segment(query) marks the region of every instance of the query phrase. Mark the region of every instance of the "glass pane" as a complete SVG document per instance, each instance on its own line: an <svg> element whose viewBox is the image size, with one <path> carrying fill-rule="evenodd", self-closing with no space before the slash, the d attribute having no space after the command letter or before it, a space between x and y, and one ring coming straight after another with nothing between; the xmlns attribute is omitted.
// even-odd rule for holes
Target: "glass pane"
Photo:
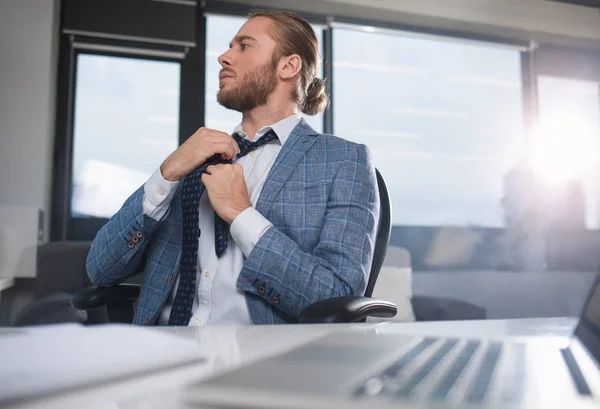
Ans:
<svg viewBox="0 0 600 409"><path fill-rule="evenodd" d="M376 164L388 184L393 206L393 226L472 226L499 227L503 225L502 197L504 176L523 154L523 134L520 53L513 49L403 36L394 34L347 29L334 29L334 129L336 135L365 144L372 150Z"/></svg>
<svg viewBox="0 0 600 409"><path fill-rule="evenodd" d="M539 203L539 210L534 214L537 221L535 227L539 238L537 247L542 249L545 265L548 269L574 271L597 271L599 267L598 230L600 223L600 97L598 82L540 76L538 80L539 104L539 122L537 131L532 139L532 165L537 195L534 199Z"/></svg>
<svg viewBox="0 0 600 409"><path fill-rule="evenodd" d="M77 67L74 138L72 215L76 217L110 217L120 208L127 197L140 187L170 153L178 147L179 119L180 63L86 54L78 54Z"/></svg>
<svg viewBox="0 0 600 409"><path fill-rule="evenodd" d="M217 58L227 50L229 42L234 38L239 29L245 22L247 18L215 15L209 15L207 18L207 40L206 63L206 112L205 121L206 127L229 133L241 122L241 115L239 112L228 110L217 103L216 97L219 83L218 77L221 67L218 62ZM313 128L318 132L322 132L323 126L323 114L312 116L302 115ZM321 45L322 36L322 28L312 26Z"/></svg>
<svg viewBox="0 0 600 409"><path fill-rule="evenodd" d="M545 217L551 228L599 229L600 224L600 105L599 84L596 82L541 76L538 79L539 105L539 127L534 137L532 149L533 163L535 169L545 187Z"/></svg>

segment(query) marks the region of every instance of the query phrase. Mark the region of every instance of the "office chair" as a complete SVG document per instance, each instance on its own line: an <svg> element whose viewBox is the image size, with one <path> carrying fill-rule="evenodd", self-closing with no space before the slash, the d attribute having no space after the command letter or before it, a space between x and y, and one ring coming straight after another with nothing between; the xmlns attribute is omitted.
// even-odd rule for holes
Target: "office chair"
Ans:
<svg viewBox="0 0 600 409"><path fill-rule="evenodd" d="M338 323L361 322L370 316L384 318L390 318L396 315L397 307L393 303L371 298L372 293L387 251L391 230L391 205L388 190L380 173L377 169L376 175L380 200L380 214L376 237L373 260L364 296L347 296L321 300L310 305L301 312L298 321L300 323ZM123 284L107 287L89 287L77 292L72 299L72 305L79 310L90 310L100 307L106 307L106 314L109 322L116 322L131 323L133 319L134 309L133 305L139 296L140 288L139 284Z"/></svg>

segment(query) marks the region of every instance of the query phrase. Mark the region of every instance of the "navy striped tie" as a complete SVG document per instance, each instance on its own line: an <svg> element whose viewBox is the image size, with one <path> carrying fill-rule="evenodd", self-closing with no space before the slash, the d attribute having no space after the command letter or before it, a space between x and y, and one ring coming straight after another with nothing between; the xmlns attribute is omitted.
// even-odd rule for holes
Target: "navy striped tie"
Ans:
<svg viewBox="0 0 600 409"><path fill-rule="evenodd" d="M201 183L201 177L208 166L218 164L231 163L231 161L222 159L220 155L213 155L207 162L184 179L182 190L183 232L183 243L180 267L180 279L176 295L169 318L169 325L188 325L192 312L193 301L196 290L196 276L198 257L198 240L201 233L199 227L199 207L201 192L204 190ZM240 151L236 158L241 158L256 149L277 139L275 132L271 130L255 142L248 141L235 133L233 137L238 144ZM215 213L214 217L215 245L215 251L218 258L226 251L229 232L229 224Z"/></svg>

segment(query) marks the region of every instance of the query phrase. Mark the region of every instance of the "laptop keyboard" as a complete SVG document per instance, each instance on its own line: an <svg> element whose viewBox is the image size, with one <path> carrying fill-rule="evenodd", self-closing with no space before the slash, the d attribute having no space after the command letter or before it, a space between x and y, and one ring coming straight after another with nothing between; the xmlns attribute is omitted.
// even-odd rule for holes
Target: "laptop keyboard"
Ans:
<svg viewBox="0 0 600 409"><path fill-rule="evenodd" d="M413 391L435 368L457 343L458 341L455 340L451 341L446 341L420 369L412 376L410 378L407 383L396 392L394 396L401 397L409 397Z"/></svg>
<svg viewBox="0 0 600 409"><path fill-rule="evenodd" d="M504 387L500 399L504 404L515 404L519 402L524 393L525 377L525 364L524 366L526 355L525 348L525 344L521 343L515 343L513 346L513 351L511 367L511 375L504 380Z"/></svg>
<svg viewBox="0 0 600 409"><path fill-rule="evenodd" d="M408 352L401 357L384 371L384 375L391 378L395 377L409 364L418 356L435 342L435 339L428 338L424 340L418 344Z"/></svg>
<svg viewBox="0 0 600 409"><path fill-rule="evenodd" d="M356 390L356 397L361 398L375 397L393 399L413 399L417 397L422 399L440 401L448 399L454 390L461 389L460 401L467 403L481 403L488 397L491 383L503 352L503 344L499 342L485 342L474 340L463 342L457 339L425 338L408 350L394 362L369 379ZM524 375L525 355L524 345L515 344L510 364L515 366L510 372L520 375L502 388L502 394L498 397L505 402L518 402L522 394L522 383ZM466 384L461 384L461 380L469 379Z"/></svg>
<svg viewBox="0 0 600 409"><path fill-rule="evenodd" d="M502 346L499 342L490 344L476 373L475 380L467 394L465 400L470 403L478 403L483 401L489 386L492 376L500 355Z"/></svg>
<svg viewBox="0 0 600 409"><path fill-rule="evenodd" d="M445 400L450 391L464 371L465 368L470 361L481 342L475 341L469 341L446 372L437 386L432 392L430 396L432 399L439 400Z"/></svg>

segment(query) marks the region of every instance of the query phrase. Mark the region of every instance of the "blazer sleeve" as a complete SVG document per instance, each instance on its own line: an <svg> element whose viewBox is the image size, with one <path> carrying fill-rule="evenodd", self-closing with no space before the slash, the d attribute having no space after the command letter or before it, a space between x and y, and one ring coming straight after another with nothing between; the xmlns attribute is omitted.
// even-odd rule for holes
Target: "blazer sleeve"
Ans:
<svg viewBox="0 0 600 409"><path fill-rule="evenodd" d="M375 172L370 153L365 145L349 144L348 154L332 181L319 243L310 254L305 252L292 240L275 227L269 228L258 241L245 263L237 282L239 288L265 300L288 316L296 318L305 307L319 300L343 296L364 294L373 257L377 225L379 218L379 197Z"/></svg>
<svg viewBox="0 0 600 409"><path fill-rule="evenodd" d="M99 286L115 285L140 272L143 255L156 229L160 222L144 214L143 205L144 188L142 186L127 199L121 209L100 229L92 243L86 262L86 270L93 284Z"/></svg>

